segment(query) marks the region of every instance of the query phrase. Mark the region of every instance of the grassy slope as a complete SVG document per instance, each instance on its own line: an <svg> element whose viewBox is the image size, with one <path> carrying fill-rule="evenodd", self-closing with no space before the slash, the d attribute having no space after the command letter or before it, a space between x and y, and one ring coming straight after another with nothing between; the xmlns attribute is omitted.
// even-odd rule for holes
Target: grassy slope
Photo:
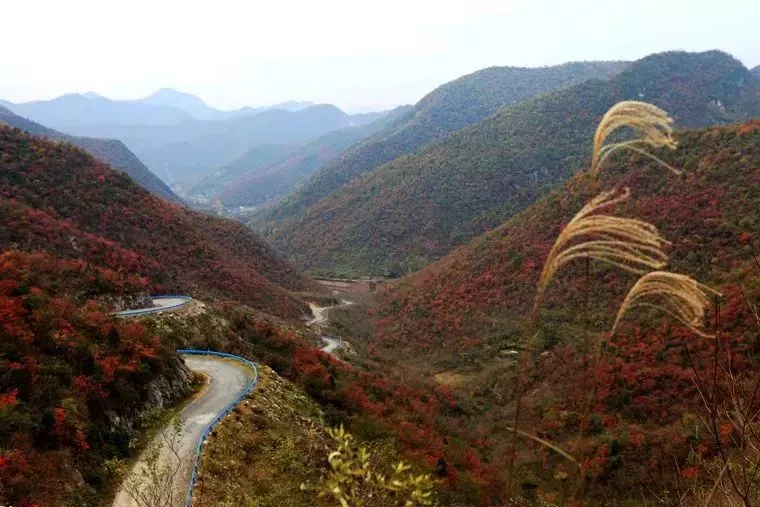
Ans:
<svg viewBox="0 0 760 507"><path fill-rule="evenodd" d="M581 167L589 153L589 140L602 114L618 100L642 97L668 110L682 127L695 127L740 120L760 114L760 85L739 62L719 51L695 54L668 53L647 57L608 81L595 80L501 110L486 120L432 144L416 154L399 158L346 185L341 191L313 205L305 215L270 233L273 244L304 268L316 272L342 271L351 274L402 274L432 261L525 208Z"/></svg>
<svg viewBox="0 0 760 507"><path fill-rule="evenodd" d="M442 85L421 99L408 114L324 167L297 192L283 201L281 205L256 220L257 225L265 229L270 221L280 224L290 218L298 216L321 199L333 193L353 179L395 158L413 153L428 143L481 120L505 105L526 100L547 92L579 83L591 78L604 78L619 72L628 65L623 62L582 62L535 69L507 67L487 68Z"/></svg>
<svg viewBox="0 0 760 507"><path fill-rule="evenodd" d="M233 297L278 315L299 316L305 305L285 289L301 290L311 287L311 283L280 258L248 229L238 223L197 213L157 198L136 185L127 177L70 145L42 140L6 127L0 127L0 155L4 169L0 176L0 248L17 247L24 250L43 249L62 257L82 259L107 268L147 276L152 291L177 291L208 297Z"/></svg>

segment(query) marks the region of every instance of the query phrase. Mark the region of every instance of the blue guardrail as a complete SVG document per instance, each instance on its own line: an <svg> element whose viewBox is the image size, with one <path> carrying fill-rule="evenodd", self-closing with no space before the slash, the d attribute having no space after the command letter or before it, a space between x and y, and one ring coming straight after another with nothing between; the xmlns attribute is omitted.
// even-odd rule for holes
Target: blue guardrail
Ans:
<svg viewBox="0 0 760 507"><path fill-rule="evenodd" d="M161 306L116 312L115 315L120 318L124 318L161 312L171 310L177 308L186 304L194 298L182 295L155 295L150 298L154 300L169 299L181 299L182 301L173 305Z"/></svg>
<svg viewBox="0 0 760 507"><path fill-rule="evenodd" d="M195 485L201 454L203 444L208 434L220 423L223 418L231 412L240 401L253 391L258 381L258 371L256 364L242 357L226 353L205 350L187 349L178 349L177 353L185 355L206 355L226 358L238 361L250 367L254 371L253 379L247 387L205 428L198 442L196 449L190 482L188 486L185 507L191 507L193 490Z"/></svg>

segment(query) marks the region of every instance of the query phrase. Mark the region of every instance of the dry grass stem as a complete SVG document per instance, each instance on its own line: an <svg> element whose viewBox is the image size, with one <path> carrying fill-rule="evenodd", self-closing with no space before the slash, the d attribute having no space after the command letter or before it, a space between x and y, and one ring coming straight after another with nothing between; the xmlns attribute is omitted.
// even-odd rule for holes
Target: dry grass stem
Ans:
<svg viewBox="0 0 760 507"><path fill-rule="evenodd" d="M588 258L616 266L630 272L643 273L650 269L658 269L665 266L668 256L662 249L668 242L660 236L656 228L652 224L634 219L594 214L602 208L613 206L628 199L630 194L628 189L624 189L622 193L615 191L605 192L595 197L577 213L560 234L554 244L546 261L538 283L534 311L538 309L548 284L562 266L578 258ZM584 241L572 244L575 240L584 239Z"/></svg>
<svg viewBox="0 0 760 507"><path fill-rule="evenodd" d="M580 468L582 466L577 459L570 454L554 444L548 441L524 431L507 426L506 429L536 442L562 456L575 465Z"/></svg>
<svg viewBox="0 0 760 507"><path fill-rule="evenodd" d="M644 148L658 148L663 147L674 148L678 145L673 137L673 121L665 111L651 104L635 101L624 101L618 103L609 110L602 119L595 134L591 168L592 178L596 178L602 165L613 152L622 149L626 149L636 152L654 160L675 174L680 174L680 172L657 157L647 152ZM607 139L616 131L624 127L632 129L636 137L630 140L614 143L604 144Z"/></svg>
<svg viewBox="0 0 760 507"><path fill-rule="evenodd" d="M710 296L720 296L721 294L708 286L704 285L685 275L660 271L655 271L642 276L631 289L621 305L612 328L613 335L622 319L629 310L636 307L650 307L665 312L686 326L697 335L704 337L713 337L702 329L704 321L705 310L710 303Z"/></svg>

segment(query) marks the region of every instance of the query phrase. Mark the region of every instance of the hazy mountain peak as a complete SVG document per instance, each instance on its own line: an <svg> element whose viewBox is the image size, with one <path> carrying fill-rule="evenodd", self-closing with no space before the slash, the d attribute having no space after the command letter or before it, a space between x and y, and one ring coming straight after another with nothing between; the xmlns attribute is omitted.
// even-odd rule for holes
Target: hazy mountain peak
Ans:
<svg viewBox="0 0 760 507"><path fill-rule="evenodd" d="M291 100L275 104L268 107L280 109L285 109L291 111L296 111L310 107L316 105L313 101L300 101Z"/></svg>
<svg viewBox="0 0 760 507"><path fill-rule="evenodd" d="M107 98L97 93L92 91L89 91L84 93L81 95L89 99L105 99Z"/></svg>
<svg viewBox="0 0 760 507"><path fill-rule="evenodd" d="M198 118L203 118L214 112L214 109L209 107L203 100L194 95L176 90L176 89L167 87L158 90L152 94L142 99L135 101L147 104L169 106L182 110Z"/></svg>

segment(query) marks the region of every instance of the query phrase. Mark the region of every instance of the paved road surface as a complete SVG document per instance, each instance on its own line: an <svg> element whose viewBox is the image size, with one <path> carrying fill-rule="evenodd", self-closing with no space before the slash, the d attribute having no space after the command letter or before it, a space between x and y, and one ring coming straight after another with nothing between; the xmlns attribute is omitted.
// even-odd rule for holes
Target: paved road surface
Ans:
<svg viewBox="0 0 760 507"><path fill-rule="evenodd" d="M326 336L322 336L321 338L327 345L320 350L327 353L333 353L336 349L340 347L341 344L339 340L332 337Z"/></svg>
<svg viewBox="0 0 760 507"><path fill-rule="evenodd" d="M192 298L188 296L157 296L152 298L153 307L115 312L115 316L122 318L138 317L139 316L173 310L177 308L181 307L190 302Z"/></svg>
<svg viewBox="0 0 760 507"><path fill-rule="evenodd" d="M153 303L155 307L159 307L178 306L182 305L188 302L187 298L173 297L167 297L163 298L153 298Z"/></svg>
<svg viewBox="0 0 760 507"><path fill-rule="evenodd" d="M238 394L246 388L253 378L252 373L242 365L235 362L200 356L184 356L185 362L191 370L205 373L209 378L209 385L200 397L184 408L180 415L182 426L182 436L178 453L181 460L181 468L175 479L172 505L183 506L191 473L194 453L198 442L206 426L234 400ZM133 507L137 505L123 488L116 497L112 507ZM163 448L162 459L167 463L176 463L176 459L168 449ZM145 465L140 458L130 476L138 475Z"/></svg>
<svg viewBox="0 0 760 507"><path fill-rule="evenodd" d="M308 303L314 317L305 324L308 326L314 326L327 321L327 310L334 308L351 305L354 302L347 300L341 300L341 304L327 307L320 307L313 303ZM319 350L331 354L341 345L341 341L330 336L322 335L321 338L327 345Z"/></svg>

